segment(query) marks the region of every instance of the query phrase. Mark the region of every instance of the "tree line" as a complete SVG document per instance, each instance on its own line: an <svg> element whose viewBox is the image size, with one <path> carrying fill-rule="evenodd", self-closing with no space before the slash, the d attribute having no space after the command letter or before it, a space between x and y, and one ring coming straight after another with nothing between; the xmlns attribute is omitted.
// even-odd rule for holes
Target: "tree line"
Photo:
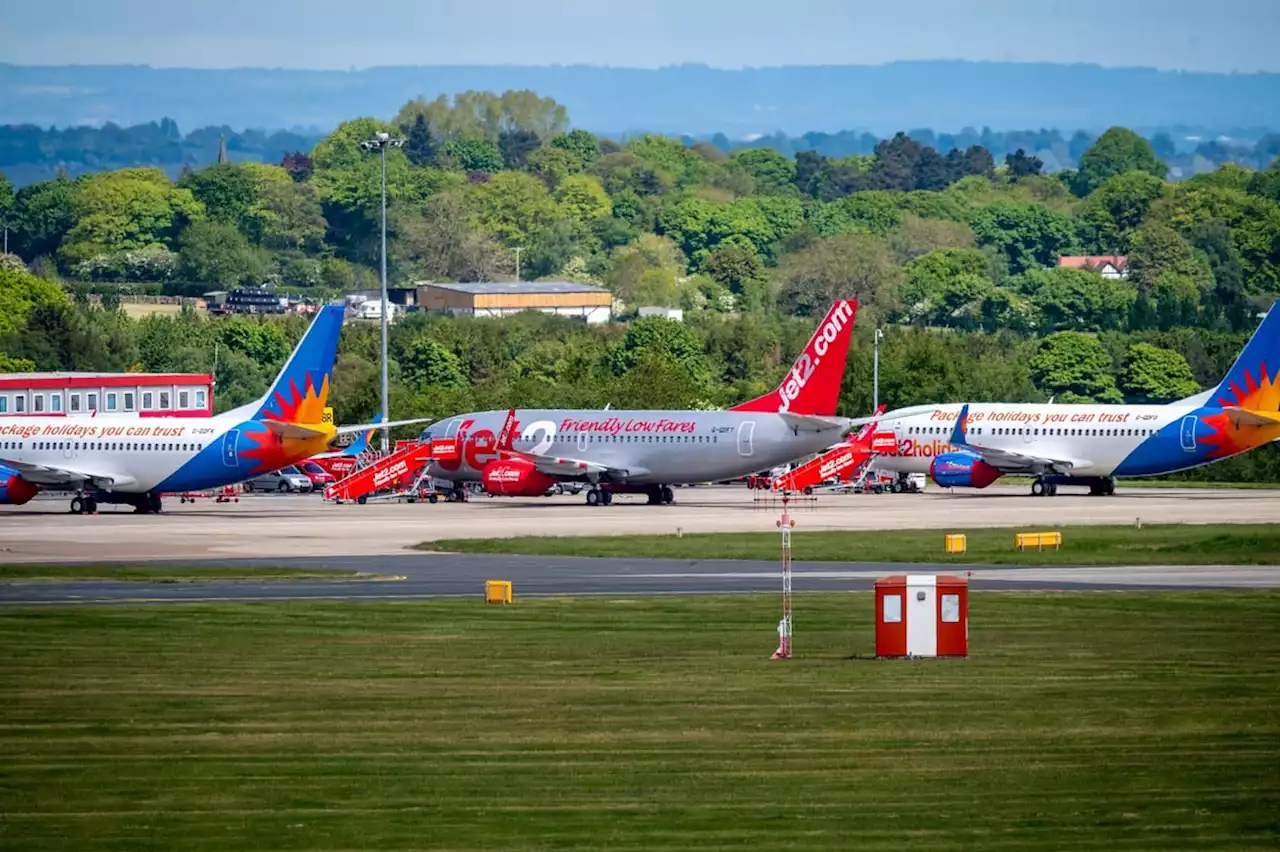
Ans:
<svg viewBox="0 0 1280 852"><path fill-rule="evenodd" d="M957 399L1168 400L1215 382L1280 289L1280 164L1257 170L1233 165L1174 184L1151 142L1124 128L1110 128L1079 154L1078 168L1047 175L1037 156L1019 148L999 161L981 143L944 152L904 132L877 142L869 154L841 158L806 150L790 157L767 147L722 152L716 145L645 134L619 142L572 128L564 106L529 91L410 101L389 122L366 117L344 123L308 151L289 152L278 164L214 164L171 179L157 169L137 167L0 189L14 273L65 295L66 302L29 311L0 340L6 363L82 369L103 361L158 370L159 354L130 356L144 329L179 327L184 360L210 362L219 328L246 329L245 321L201 326L191 319L132 322L113 309L85 305L85 294L141 285L183 295L266 281L322 299L376 280L381 167L359 143L383 131L406 141L387 153L391 282L511 279L519 249L522 278L564 278L607 286L624 319L644 304L684 308L683 326L648 320L596 329L541 317L499 323L410 316L396 330L397 393L413 412L521 404L723 405L767 388L803 344L812 323L836 297L860 299L859 347L869 326L884 325L904 360L895 366L887 343L883 399L892 405ZM220 398L246 399L274 361L248 349ZM1056 265L1062 255L1125 256L1127 279ZM869 357L865 350L852 367L844 405L849 414L869 409ZM344 354L343 369L373 400L377 348ZM374 411L344 402L350 420Z"/></svg>

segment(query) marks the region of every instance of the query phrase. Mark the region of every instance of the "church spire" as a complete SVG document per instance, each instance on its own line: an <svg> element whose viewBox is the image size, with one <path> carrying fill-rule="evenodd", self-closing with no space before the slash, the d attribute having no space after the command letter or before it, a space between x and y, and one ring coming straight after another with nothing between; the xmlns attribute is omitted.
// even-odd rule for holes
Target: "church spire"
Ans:
<svg viewBox="0 0 1280 852"><path fill-rule="evenodd" d="M220 136L219 148L217 160L217 163L222 164L229 163L225 136Z"/></svg>

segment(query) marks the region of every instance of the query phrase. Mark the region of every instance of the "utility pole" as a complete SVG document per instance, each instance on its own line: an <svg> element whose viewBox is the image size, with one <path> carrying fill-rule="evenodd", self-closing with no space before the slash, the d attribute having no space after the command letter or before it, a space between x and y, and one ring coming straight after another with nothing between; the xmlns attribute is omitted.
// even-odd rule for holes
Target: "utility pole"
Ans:
<svg viewBox="0 0 1280 852"><path fill-rule="evenodd" d="M873 412L878 410L879 406L878 397L879 373L878 356L880 340L883 336L883 331L879 326L874 331L873 354Z"/></svg>
<svg viewBox="0 0 1280 852"><path fill-rule="evenodd" d="M389 422L388 355L388 317L389 311L387 273L387 250L386 243L387 209L386 203L387 195L386 153L388 148L404 146L405 139L392 139L388 133L377 132L374 139L360 142L361 147L366 150L376 150L380 153L381 163L381 245L380 272L381 302L380 319L381 341L381 413L383 422ZM380 430L381 434L381 448L384 453L388 450L389 438L389 429L385 427Z"/></svg>
<svg viewBox="0 0 1280 852"><path fill-rule="evenodd" d="M514 248L515 258L515 275L517 283L521 280L520 275L520 256L522 247L518 246Z"/></svg>

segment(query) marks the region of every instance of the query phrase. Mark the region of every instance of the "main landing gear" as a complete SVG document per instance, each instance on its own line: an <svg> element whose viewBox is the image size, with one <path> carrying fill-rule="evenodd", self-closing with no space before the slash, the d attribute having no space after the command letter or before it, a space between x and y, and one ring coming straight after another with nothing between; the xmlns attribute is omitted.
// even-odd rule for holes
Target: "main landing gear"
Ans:
<svg viewBox="0 0 1280 852"><path fill-rule="evenodd" d="M648 492L648 504L652 505L665 504L669 505L674 502L674 491L668 486L660 486L652 489Z"/></svg>
<svg viewBox="0 0 1280 852"><path fill-rule="evenodd" d="M586 501L587 505L592 506L611 505L613 496L610 491L596 487L591 487L586 494Z"/></svg>
<svg viewBox="0 0 1280 852"><path fill-rule="evenodd" d="M1064 485L1088 487L1091 496L1111 496L1115 494L1115 481L1113 477L1076 477L1061 475L1038 476L1032 483L1031 492L1033 496L1056 496L1058 485Z"/></svg>
<svg viewBox="0 0 1280 852"><path fill-rule="evenodd" d="M1057 492L1057 487L1056 483L1047 481L1042 477L1038 477L1032 482L1031 491L1033 496L1056 496Z"/></svg>
<svg viewBox="0 0 1280 852"><path fill-rule="evenodd" d="M96 499L87 493L76 493L78 494L70 500L70 512L77 515L86 514L97 514L98 510L98 503Z"/></svg>

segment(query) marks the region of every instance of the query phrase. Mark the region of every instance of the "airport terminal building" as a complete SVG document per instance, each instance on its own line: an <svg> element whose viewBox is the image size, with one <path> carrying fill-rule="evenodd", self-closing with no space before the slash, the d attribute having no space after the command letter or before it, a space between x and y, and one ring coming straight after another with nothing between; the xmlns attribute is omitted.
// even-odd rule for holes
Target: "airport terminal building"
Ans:
<svg viewBox="0 0 1280 852"><path fill-rule="evenodd" d="M470 314L483 317L500 317L531 310L581 318L592 324L609 322L612 315L612 294L604 288L567 281L541 281L537 282L494 282L422 283L417 286L417 304L421 310L455 314Z"/></svg>
<svg viewBox="0 0 1280 852"><path fill-rule="evenodd" d="M97 413L165 417L208 417L213 415L213 375L206 373L102 373L59 372L55 373L20 373L0 375L0 416L85 416Z"/></svg>

